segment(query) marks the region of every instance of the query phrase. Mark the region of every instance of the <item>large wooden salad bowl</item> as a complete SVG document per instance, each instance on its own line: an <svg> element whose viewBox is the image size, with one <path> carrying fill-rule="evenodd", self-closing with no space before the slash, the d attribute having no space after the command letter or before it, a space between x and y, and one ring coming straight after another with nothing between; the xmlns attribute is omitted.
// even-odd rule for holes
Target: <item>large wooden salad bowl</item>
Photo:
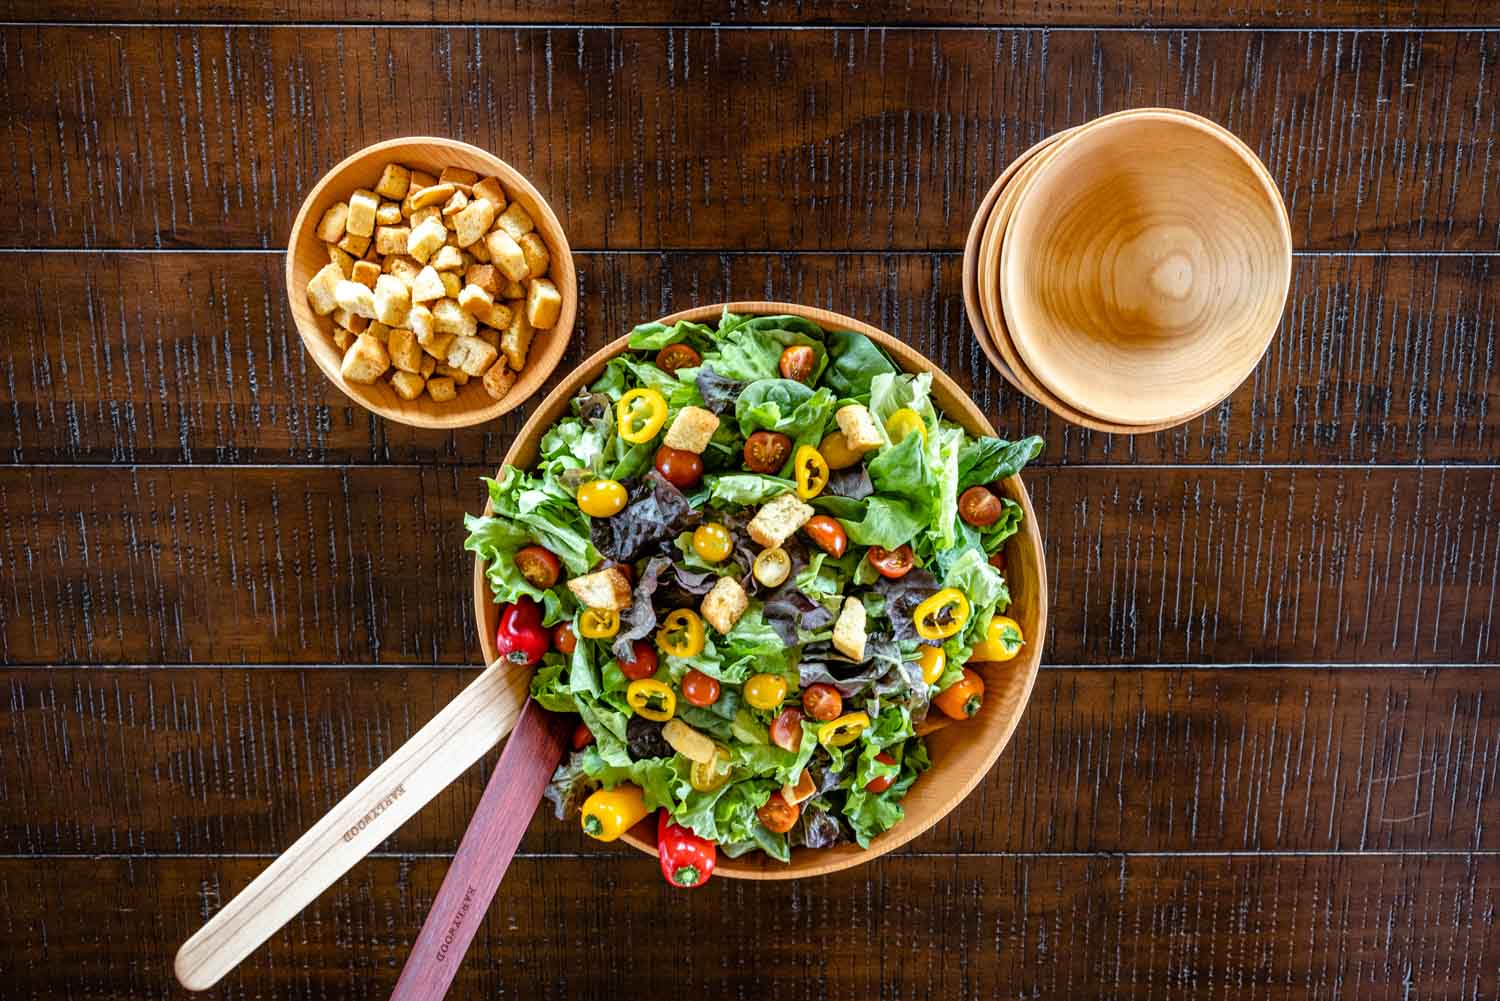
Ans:
<svg viewBox="0 0 1500 1001"><path fill-rule="evenodd" d="M1007 576L1012 598L1010 615L1020 623L1028 642L1019 655L1008 663L971 664L984 678L986 688L983 706L974 720L934 729L927 738L934 765L918 779L904 800L906 819L874 840L868 850L851 844L822 849L793 848L789 864L755 853L738 859L720 858L715 874L728 878L783 879L821 875L866 862L903 845L937 824L980 782L1010 740L1027 703L1038 668L1046 624L1046 577L1040 530L1026 490L1018 475L1004 481L1004 490L1025 512L1020 531L1006 543ZM797 315L808 319L829 330L846 329L867 335L909 373L931 372L933 399L944 414L974 434L992 435L996 432L977 405L943 372L910 346L865 323L825 310L787 303L756 301L710 305L682 311L661 319L666 325L679 320L709 322L725 311L755 315ZM504 458L505 463L528 468L537 458L540 439L550 426L567 413L571 397L601 374L608 360L626 350L628 338L621 337L587 359L547 396L524 426ZM483 561L476 560L473 585L476 619L486 664L494 660L498 607L493 603ZM655 854L655 820L653 815L626 834L624 839L643 852Z"/></svg>

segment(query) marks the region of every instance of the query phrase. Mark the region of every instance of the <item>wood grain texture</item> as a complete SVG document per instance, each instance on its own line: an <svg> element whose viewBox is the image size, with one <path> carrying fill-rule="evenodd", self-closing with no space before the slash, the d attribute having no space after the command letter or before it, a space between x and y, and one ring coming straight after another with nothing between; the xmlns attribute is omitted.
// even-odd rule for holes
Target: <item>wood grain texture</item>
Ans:
<svg viewBox="0 0 1500 1001"><path fill-rule="evenodd" d="M5 612L0 661L8 663L480 663L472 626L462 514L482 508L481 468L51 468L0 469L0 509L7 513L0 565ZM1038 471L1025 478L1044 533L1051 609L1044 663L1328 662L1486 663L1500 658L1495 616L1500 609L1500 469L1116 468L1103 472L1084 467Z"/></svg>
<svg viewBox="0 0 1500 1001"><path fill-rule="evenodd" d="M0 125L0 150L23 195L0 205L7 245L63 247L281 247L301 197L329 165L394 129L383 107L400 106L402 133L444 135L481 145L522 169L551 203L577 248L957 249L983 191L1011 157L1043 136L1119 108L1164 104L1204 114L1238 133L1265 162L1288 202L1295 245L1302 249L1493 250L1500 248L1500 170L1493 79L1500 34L1483 32L957 31L849 29L740 31L699 29L11 27L0 29L0 98L10 113Z"/></svg>
<svg viewBox="0 0 1500 1001"><path fill-rule="evenodd" d="M1473 668L1092 669L1044 666L1013 742L981 784L947 819L900 851L908 854L1113 851L1500 851L1500 706L1492 696L1493 671ZM253 854L264 862L287 846L455 695L474 673L446 668L221 668L192 669L34 669L9 671L0 729L0 856ZM497 758L492 752L379 847L385 853L450 853L458 843ZM543 810L520 845L522 856L634 852L592 841Z"/></svg>
<svg viewBox="0 0 1500 1001"><path fill-rule="evenodd" d="M869 867L808 881L767 884L714 880L691 894L671 893L650 858L517 859L450 997L616 999L624 988L639 996L807 999L892 997L985 999L997 996L1093 998L1491 997L1499 987L1493 916L1500 903L1500 859L1493 855L1410 856L1257 856L994 857L974 859L886 857ZM0 919L27 948L45 952L50 963L21 963L6 972L9 988L17 997L175 998L165 963L173 940L255 871L255 859L0 860ZM336 887L207 997L280 999L313 996L383 999L447 865L444 859L375 859ZM695 947L687 948L682 931L691 928Z"/></svg>
<svg viewBox="0 0 1500 1001"><path fill-rule="evenodd" d="M1495 461L1500 442L1500 257L1335 256L1295 258L1291 296L1280 332L1252 377L1216 410L1173 431L1131 438L1095 433L1066 424L1010 388L987 364L966 324L957 254L671 254L580 254L580 322L558 375L636 323L691 304L762 296L818 305L867 320L916 346L957 378L1004 433L1041 433L1049 443L1039 465L1090 463L1467 463ZM370 417L332 388L304 354L285 308L279 253L3 254L17 281L0 283L0 311L16 320L0 345L0 455L9 463L345 463L498 464L522 415L450 434L417 431Z"/></svg>

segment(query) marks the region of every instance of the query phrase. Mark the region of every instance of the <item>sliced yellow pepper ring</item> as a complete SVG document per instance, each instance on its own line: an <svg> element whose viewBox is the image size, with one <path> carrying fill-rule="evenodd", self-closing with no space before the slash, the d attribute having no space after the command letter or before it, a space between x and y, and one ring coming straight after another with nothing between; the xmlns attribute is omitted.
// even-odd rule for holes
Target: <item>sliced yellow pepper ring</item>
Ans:
<svg viewBox="0 0 1500 1001"><path fill-rule="evenodd" d="M798 497L805 500L815 497L823 491L829 480L829 467L827 461L817 449L804 444L797 449L794 459L796 490Z"/></svg>
<svg viewBox="0 0 1500 1001"><path fill-rule="evenodd" d="M724 785L729 779L731 773L730 764L730 751L719 744L714 760L707 762L694 762L690 771L690 783L695 790L706 792L714 791Z"/></svg>
<svg viewBox="0 0 1500 1001"><path fill-rule="evenodd" d="M887 421L887 432L893 444L898 444L914 431L921 435L924 443L927 439L927 430L925 422L919 413L910 408L903 408L894 412Z"/></svg>
<svg viewBox="0 0 1500 1001"><path fill-rule="evenodd" d="M616 405L617 424L620 437L627 442L634 444L649 442L661 429L667 420L668 406L664 397L656 389L638 388L625 393Z"/></svg>
<svg viewBox="0 0 1500 1001"><path fill-rule="evenodd" d="M636 784L622 783L612 789L599 789L587 798L581 810L581 827L587 835L601 841L614 841L647 815L642 791Z"/></svg>
<svg viewBox="0 0 1500 1001"><path fill-rule="evenodd" d="M955 588L944 588L917 606L913 616L915 627L920 637L927 640L945 639L958 633L966 623L971 613L971 606L965 595Z"/></svg>
<svg viewBox="0 0 1500 1001"><path fill-rule="evenodd" d="M842 747L855 742L870 725L870 717L862 711L843 715L825 724L819 729L818 738L821 744L828 747Z"/></svg>
<svg viewBox="0 0 1500 1001"><path fill-rule="evenodd" d="M578 625L579 632L583 637L595 639L615 636L618 632L620 623L618 613L608 610L586 608L580 613Z"/></svg>
<svg viewBox="0 0 1500 1001"><path fill-rule="evenodd" d="M626 690L627 702L637 715L652 721L664 722L673 718L675 712L676 696L666 684L652 679L632 681Z"/></svg>
<svg viewBox="0 0 1500 1001"><path fill-rule="evenodd" d="M694 611L687 609L676 609L666 616L656 634L657 646L665 655L682 658L690 658L702 652L705 647L705 633L703 621Z"/></svg>

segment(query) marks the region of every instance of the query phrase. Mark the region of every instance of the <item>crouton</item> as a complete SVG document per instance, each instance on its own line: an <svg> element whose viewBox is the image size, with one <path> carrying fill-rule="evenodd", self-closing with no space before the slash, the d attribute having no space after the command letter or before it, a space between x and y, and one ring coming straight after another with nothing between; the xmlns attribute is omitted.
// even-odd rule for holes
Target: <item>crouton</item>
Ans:
<svg viewBox="0 0 1500 1001"><path fill-rule="evenodd" d="M387 163L374 190L383 197L399 202L406 197L412 178L412 171L402 165L394 163Z"/></svg>
<svg viewBox="0 0 1500 1001"><path fill-rule="evenodd" d="M559 317L562 300L557 288L550 280L543 278L536 278L529 283L526 305L527 319L533 327L547 329L555 325Z"/></svg>
<svg viewBox="0 0 1500 1001"><path fill-rule="evenodd" d="M519 281L507 278L501 288L500 297L506 300L524 300L526 293L525 286Z"/></svg>
<svg viewBox="0 0 1500 1001"><path fill-rule="evenodd" d="M414 217L416 212L430 206L437 207L441 212L441 206L458 190L452 183L438 183L422 189L411 197L410 202Z"/></svg>
<svg viewBox="0 0 1500 1001"><path fill-rule="evenodd" d="M465 265L464 254L457 247L446 245L439 249L430 261L430 266L439 272L448 271L455 271L463 269Z"/></svg>
<svg viewBox="0 0 1500 1001"><path fill-rule="evenodd" d="M461 308L455 299L444 298L437 301L430 307L433 317L434 331L472 337L476 332L478 324L474 316Z"/></svg>
<svg viewBox="0 0 1500 1001"><path fill-rule="evenodd" d="M501 278L499 271L491 264L475 264L465 271L464 280L466 284L477 286L489 294L492 298L500 292Z"/></svg>
<svg viewBox="0 0 1500 1001"><path fill-rule="evenodd" d="M354 334L362 333L372 321L345 309L337 309L332 315L333 320L336 325Z"/></svg>
<svg viewBox="0 0 1500 1001"><path fill-rule="evenodd" d="M374 192L364 189L358 189L351 195L345 221L345 228L347 233L362 237L372 236L376 223L375 217L380 199Z"/></svg>
<svg viewBox="0 0 1500 1001"><path fill-rule="evenodd" d="M713 587L704 597L700 606L701 615L718 633L725 634L730 632L748 607L748 598L743 588L733 576L721 576Z"/></svg>
<svg viewBox="0 0 1500 1001"><path fill-rule="evenodd" d="M383 271L398 278L410 287L424 266L411 257L405 255L386 257L383 263Z"/></svg>
<svg viewBox="0 0 1500 1001"><path fill-rule="evenodd" d="M391 328L385 324L378 321L372 321L365 332L378 340L383 344L387 342Z"/></svg>
<svg viewBox="0 0 1500 1001"><path fill-rule="evenodd" d="M336 246L353 257L358 258L364 256L371 244L371 237L367 235L363 236L358 236L352 233L346 232L343 238Z"/></svg>
<svg viewBox="0 0 1500 1001"><path fill-rule="evenodd" d="M316 235L321 239L329 243L336 243L344 237L349 209L348 203L340 202L327 209L321 218L316 230Z"/></svg>
<svg viewBox="0 0 1500 1001"><path fill-rule="evenodd" d="M459 335L450 343L445 361L449 366L459 368L471 376L480 376L487 372L498 356L498 351L478 337Z"/></svg>
<svg viewBox="0 0 1500 1001"><path fill-rule="evenodd" d="M335 288L335 295L338 306L370 319L378 319L373 291L368 287L355 281L339 280Z"/></svg>
<svg viewBox="0 0 1500 1001"><path fill-rule="evenodd" d="M481 326L478 330L475 336L477 336L496 349L498 353L501 349L501 331L485 326Z"/></svg>
<svg viewBox="0 0 1500 1001"><path fill-rule="evenodd" d="M347 382L359 384L372 384L390 368L390 360L386 345L367 332L358 336L355 342L344 355L340 367L341 376Z"/></svg>
<svg viewBox="0 0 1500 1001"><path fill-rule="evenodd" d="M455 383L451 377L442 377L434 376L426 381L426 388L429 395L435 402L448 402L453 400L457 394Z"/></svg>
<svg viewBox="0 0 1500 1001"><path fill-rule="evenodd" d="M410 401L418 398L425 387L425 380L420 374L406 371L398 371L392 377L391 384L398 395L404 400Z"/></svg>
<svg viewBox="0 0 1500 1001"><path fill-rule="evenodd" d="M476 316L481 323L498 331L503 331L510 327L514 321L515 313L508 305L501 303L494 303L486 310L475 312Z"/></svg>
<svg viewBox="0 0 1500 1001"><path fill-rule="evenodd" d="M843 607L835 623L832 638L832 644L836 650L855 661L864 661L867 634L866 631L866 611L860 599L850 595L845 600Z"/></svg>
<svg viewBox="0 0 1500 1001"><path fill-rule="evenodd" d="M623 611L631 605L632 591L630 583L623 572L616 567L609 567L600 571L569 579L567 585L582 606L598 610Z"/></svg>
<svg viewBox="0 0 1500 1001"><path fill-rule="evenodd" d="M445 294L444 286L438 271L431 265L426 265L417 275L412 284L411 297L414 302L425 303L444 298Z"/></svg>
<svg viewBox="0 0 1500 1001"><path fill-rule="evenodd" d="M498 229L491 232L485 237L484 244L489 253L491 261L509 280L518 281L527 277L528 273L525 257L518 244L506 233Z"/></svg>
<svg viewBox="0 0 1500 1001"><path fill-rule="evenodd" d="M781 795L786 802L795 806L809 799L818 792L818 787L809 769L803 768L797 783L784 783L781 789Z"/></svg>
<svg viewBox="0 0 1500 1001"><path fill-rule="evenodd" d="M377 280L375 294L376 319L393 327L403 326L407 323L409 311L412 304L408 286L393 275L380 275Z"/></svg>
<svg viewBox="0 0 1500 1001"><path fill-rule="evenodd" d="M411 231L409 227L394 225L381 225L376 228L374 239L374 245L377 253L384 255L404 255L407 250L407 244Z"/></svg>
<svg viewBox="0 0 1500 1001"><path fill-rule="evenodd" d="M413 194L425 188L437 183L437 177L420 170L413 169L410 173L410 186L407 194Z"/></svg>
<svg viewBox="0 0 1500 1001"><path fill-rule="evenodd" d="M441 206L433 205L414 210L409 218L410 225L414 228L429 220L433 220L442 223ZM445 243L447 238L447 229L444 223Z"/></svg>
<svg viewBox="0 0 1500 1001"><path fill-rule="evenodd" d="M355 341L356 336L347 329L336 326L333 332L333 340L337 348L342 352L346 351Z"/></svg>
<svg viewBox="0 0 1500 1001"><path fill-rule="evenodd" d="M534 331L519 303L505 305L512 313L510 320L500 337L500 346L511 369L519 371L523 368L533 336Z"/></svg>
<svg viewBox="0 0 1500 1001"><path fill-rule="evenodd" d="M746 528L753 540L763 547L770 548L780 546L804 525L815 513L813 508L799 500L795 493L789 492L780 495L762 506Z"/></svg>
<svg viewBox="0 0 1500 1001"><path fill-rule="evenodd" d="M419 366L419 373L424 379L424 380L432 376L436 368L437 360L429 354L423 354Z"/></svg>
<svg viewBox="0 0 1500 1001"><path fill-rule="evenodd" d="M481 240L464 249L465 252L473 257L476 262L483 263L489 263L491 258L484 240Z"/></svg>
<svg viewBox="0 0 1500 1001"><path fill-rule="evenodd" d="M867 408L859 404L849 404L839 409L835 415L838 426L851 450L857 452L866 452L879 447L884 442L879 429Z"/></svg>
<svg viewBox="0 0 1500 1001"><path fill-rule="evenodd" d="M349 279L365 286L373 291L376 286L376 282L381 272L380 267L371 261L362 260L354 262Z"/></svg>
<svg viewBox="0 0 1500 1001"><path fill-rule="evenodd" d="M456 185L471 186L478 180L478 175L473 171L463 168L448 166L443 169L438 179L440 184L450 182Z"/></svg>
<svg viewBox="0 0 1500 1001"><path fill-rule="evenodd" d="M527 211L518 202L512 202L496 220L496 226L517 242L525 234L534 230L534 223Z"/></svg>
<svg viewBox="0 0 1500 1001"><path fill-rule="evenodd" d="M467 285L462 288L457 298L459 305L467 311L477 316L488 315L494 303L489 293L475 285Z"/></svg>
<svg viewBox="0 0 1500 1001"><path fill-rule="evenodd" d="M447 232L440 218L430 218L414 225L407 239L406 253L422 264L426 264L431 256L445 243Z"/></svg>
<svg viewBox="0 0 1500 1001"><path fill-rule="evenodd" d="M550 265L550 253L545 243L539 234L533 231L522 236L517 242L522 251L531 277L536 278L546 275Z"/></svg>
<svg viewBox="0 0 1500 1001"><path fill-rule="evenodd" d="M459 369L447 365L445 361L439 360L434 370L437 376L450 378L459 387L466 385L470 378L468 374ZM504 366L495 365L491 367L491 372L498 368L503 369ZM487 378L489 373L485 373Z"/></svg>
<svg viewBox="0 0 1500 1001"><path fill-rule="evenodd" d="M446 297L456 299L459 295L462 289L463 285L460 275L456 272L438 272L444 287Z"/></svg>
<svg viewBox="0 0 1500 1001"><path fill-rule="evenodd" d="M392 365L403 372L420 373L423 351L415 335L411 330L403 328L393 328L390 332L387 348Z"/></svg>
<svg viewBox="0 0 1500 1001"><path fill-rule="evenodd" d="M328 245L327 250L329 262L338 266L343 277L350 278L355 261L354 257L335 245Z"/></svg>
<svg viewBox="0 0 1500 1001"><path fill-rule="evenodd" d="M399 203L391 201L383 201L376 210L376 220L377 226L397 226L403 221Z"/></svg>
<svg viewBox="0 0 1500 1001"><path fill-rule="evenodd" d="M439 361L445 361L448 355L448 351L457 335L446 333L430 332L425 339L418 334L418 342L426 353Z"/></svg>
<svg viewBox="0 0 1500 1001"><path fill-rule="evenodd" d="M679 411L666 434L663 443L668 447L700 454L705 450L720 424L720 418L711 411L694 406L686 406Z"/></svg>
<svg viewBox="0 0 1500 1001"><path fill-rule="evenodd" d="M498 210L502 211L506 208L507 200L502 186L498 178L491 176L475 182L471 187L471 198L484 198L495 204Z"/></svg>
<svg viewBox="0 0 1500 1001"><path fill-rule="evenodd" d="M494 399L498 400L503 399L514 385L516 378L515 373L504 364L496 361L485 374L483 378L483 385L487 393Z"/></svg>
<svg viewBox="0 0 1500 1001"><path fill-rule="evenodd" d="M337 296L337 287L347 280L339 265L333 261L317 272L307 285L306 292L310 306L317 315L327 315L333 313L340 305Z"/></svg>
<svg viewBox="0 0 1500 1001"><path fill-rule="evenodd" d="M494 203L484 198L477 198L452 217L459 247L468 247L483 238L494 221L498 211Z"/></svg>

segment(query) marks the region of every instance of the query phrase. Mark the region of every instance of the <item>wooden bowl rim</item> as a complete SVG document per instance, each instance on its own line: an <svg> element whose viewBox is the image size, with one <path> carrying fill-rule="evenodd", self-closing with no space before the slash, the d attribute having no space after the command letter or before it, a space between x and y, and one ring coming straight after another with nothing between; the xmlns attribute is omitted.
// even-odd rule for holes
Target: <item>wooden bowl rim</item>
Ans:
<svg viewBox="0 0 1500 1001"><path fill-rule="evenodd" d="M924 823L911 817L876 838L867 850L849 844L827 849L794 849L792 863L721 858L715 873L728 878L755 880L795 879L823 875L874 860L930 830L962 802L989 771L1009 743L1028 704L1039 667L1048 614L1047 576L1042 537L1032 502L1019 474L1003 481L1007 495L1021 505L1023 512L1022 533L1035 555L1037 625L1033 639L1007 667L1020 672L1021 690L1013 711L1001 723L1000 732L979 765L939 802ZM779 301L737 301L689 308L663 317L659 322L666 324L680 320L701 321L729 312L754 315L795 315L810 319L826 329L846 329L867 335L901 363L911 360L926 366L936 387L960 405L944 412L974 434L996 434L981 408L944 372L914 348L875 327L836 312ZM544 418L559 402L572 397L605 363L628 348L628 335L608 343L582 362L539 404L515 438L500 467L510 464L525 442L538 440L551 423ZM482 561L476 554L473 575L474 613L485 663L493 662L496 652L486 627L487 609L493 604ZM656 855L654 829L647 831L651 817L623 835L623 840L646 854ZM805 863L798 863L799 853L813 852ZM493 514L493 506L486 498L484 514ZM902 364L903 371L922 371Z"/></svg>
<svg viewBox="0 0 1500 1001"><path fill-rule="evenodd" d="M448 430L477 425L494 419L521 405L546 382L566 351L576 319L578 300L577 276L567 235L551 206L526 176L507 162L487 150L459 140L429 136L407 136L379 141L355 151L323 174L306 195L293 222L285 257L284 275L290 311L305 351L334 386L358 406L396 423L427 429ZM534 221L539 215L558 236L555 241L549 239L550 273L562 297L562 309L542 352L528 356L526 366L506 396L499 400L473 396L488 403L478 407L447 406L432 414L410 410L366 397L344 380L339 369L317 349L314 339L328 339L328 333L315 322L304 322L306 297L295 275L297 251L305 239L317 239L310 213L327 188L345 173L381 153L400 162L402 152L420 144L462 152L483 162L510 192L518 191L535 206Z"/></svg>
<svg viewBox="0 0 1500 1001"><path fill-rule="evenodd" d="M1117 415L1107 414L1096 404L1090 406L1080 397L1068 401L1070 407L1088 412L1097 422L1135 428L1131 433L1168 429L1186 422L1213 409L1230 396L1249 378L1265 355L1278 330L1290 292L1293 249L1289 218L1283 197L1264 163L1242 139L1214 120L1180 109L1164 107L1138 108L1103 116L1078 127L1068 143L1055 146L1051 155L1038 159L1033 169L1017 179L1011 219L1021 211L1049 171L1065 167L1065 150L1076 156L1079 142L1097 138L1100 133L1146 121L1166 122L1189 127L1212 138L1231 150L1256 178L1275 218L1282 251L1280 271L1281 309L1275 322L1268 324L1258 351L1247 354L1243 363L1234 370L1233 382L1226 375L1224 391L1206 402L1199 402L1145 424L1131 424ZM1003 304L1013 299L1023 287L1022 253L1011 246L1000 246L997 263L998 299ZM1013 350L1022 358L1028 358L1028 340L1012 337ZM1047 385L1052 394L1062 399L1062 393ZM1005 309L1006 321L1013 322L1010 311Z"/></svg>

